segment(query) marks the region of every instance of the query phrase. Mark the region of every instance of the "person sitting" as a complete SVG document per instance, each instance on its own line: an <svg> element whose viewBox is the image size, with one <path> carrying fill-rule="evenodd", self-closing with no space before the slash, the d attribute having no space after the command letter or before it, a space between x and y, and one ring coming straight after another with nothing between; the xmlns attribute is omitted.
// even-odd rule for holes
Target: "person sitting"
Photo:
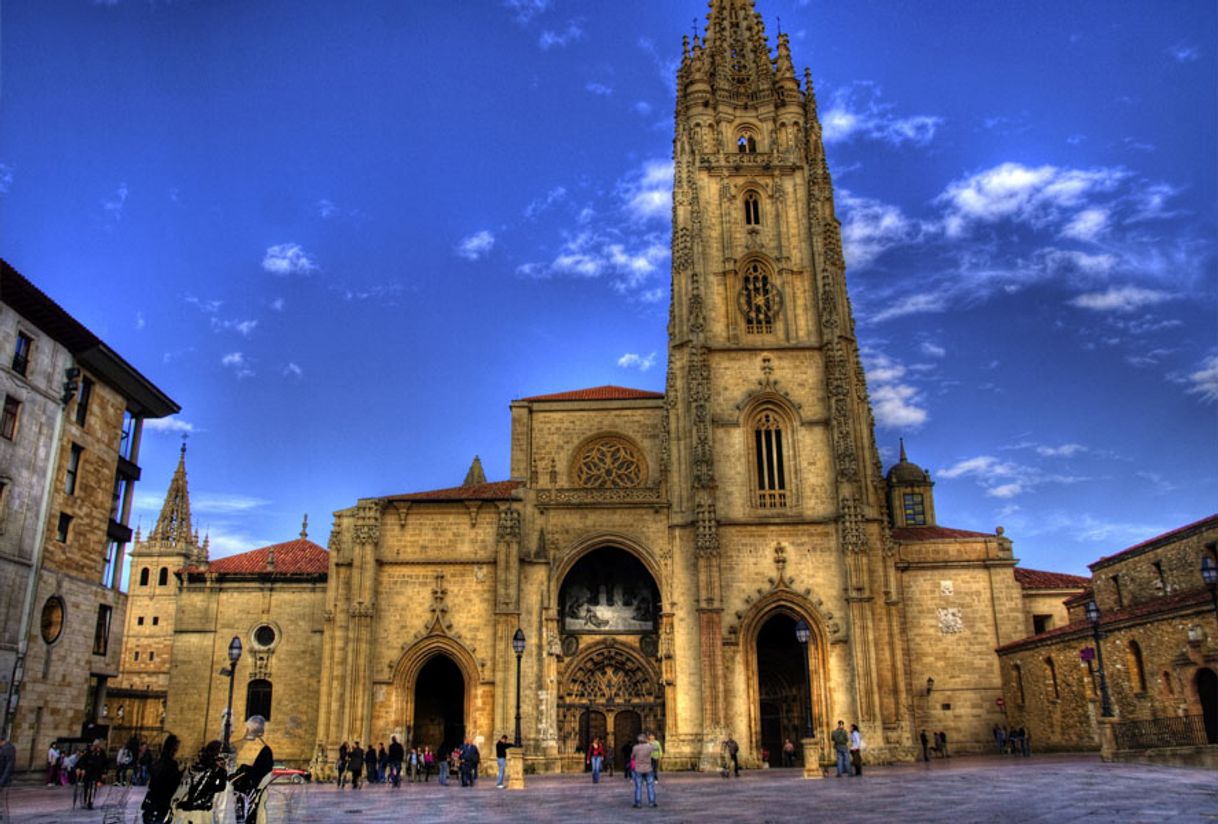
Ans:
<svg viewBox="0 0 1218 824"><path fill-rule="evenodd" d="M222 742L214 739L203 746L187 771L170 803L170 820L175 824L211 824L214 820L214 810L219 807L219 800L227 786L227 777Z"/></svg>
<svg viewBox="0 0 1218 824"><path fill-rule="evenodd" d="M252 715L246 722L245 736L238 745L235 771L229 778L237 801L237 821L252 824L265 824L265 809L261 803L264 788L269 781L274 765L272 750L263 739L266 723L261 715Z"/></svg>

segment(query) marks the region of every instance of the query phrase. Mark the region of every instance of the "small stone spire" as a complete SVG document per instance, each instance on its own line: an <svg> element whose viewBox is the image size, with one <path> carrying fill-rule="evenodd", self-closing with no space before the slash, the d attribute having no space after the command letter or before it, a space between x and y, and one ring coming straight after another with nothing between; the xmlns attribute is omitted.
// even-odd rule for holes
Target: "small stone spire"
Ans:
<svg viewBox="0 0 1218 824"><path fill-rule="evenodd" d="M203 565L209 564L209 552L210 536L209 531L205 535L199 553L199 562Z"/></svg>
<svg viewBox="0 0 1218 824"><path fill-rule="evenodd" d="M274 554L274 547L273 545L267 548L266 565L266 570L274 570L275 565Z"/></svg>
<svg viewBox="0 0 1218 824"><path fill-rule="evenodd" d="M907 456L905 446L902 438L899 438L899 460L903 463L907 462Z"/></svg>
<svg viewBox="0 0 1218 824"><path fill-rule="evenodd" d="M302 526L299 535L300 539L304 540L308 538L307 530L308 524L308 516L306 512L303 517Z"/></svg>
<svg viewBox="0 0 1218 824"><path fill-rule="evenodd" d="M481 464L479 456L475 455L462 485L464 487L486 484L487 480L485 473Z"/></svg>
<svg viewBox="0 0 1218 824"><path fill-rule="evenodd" d="M192 543L198 544L192 529L189 496L185 464L186 444L184 440L180 449L179 461L173 476L159 517L155 526L149 536L149 540L177 546Z"/></svg>

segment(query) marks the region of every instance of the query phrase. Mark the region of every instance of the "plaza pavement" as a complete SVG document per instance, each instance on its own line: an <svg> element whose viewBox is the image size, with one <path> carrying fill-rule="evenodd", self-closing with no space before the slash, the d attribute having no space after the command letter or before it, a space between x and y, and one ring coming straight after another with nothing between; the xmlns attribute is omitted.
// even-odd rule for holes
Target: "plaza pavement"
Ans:
<svg viewBox="0 0 1218 824"><path fill-rule="evenodd" d="M271 821L298 824L456 821L483 824L506 822L699 822L912 822L938 821L965 822L1218 822L1218 772L1196 769L1103 763L1092 753L1025 758L970 756L913 765L865 768L863 777L807 781L795 770L747 771L738 779L723 780L717 774L663 773L657 789L659 808L633 810L630 784L620 777L605 777L594 787L587 776L528 776L525 791L497 790L492 779L482 778L474 790L428 784L404 784L398 791L382 785L353 791L328 785L275 788ZM102 811L71 811L71 793L66 788L16 787L10 791L11 821L38 824L103 821ZM135 787L128 796L125 822L134 821L144 790Z"/></svg>

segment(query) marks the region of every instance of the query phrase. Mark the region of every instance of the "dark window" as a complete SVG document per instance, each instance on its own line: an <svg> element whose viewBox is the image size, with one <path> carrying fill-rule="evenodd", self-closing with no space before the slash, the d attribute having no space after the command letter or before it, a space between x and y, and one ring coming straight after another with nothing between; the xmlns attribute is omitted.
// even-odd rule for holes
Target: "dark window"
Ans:
<svg viewBox="0 0 1218 824"><path fill-rule="evenodd" d="M1143 693L1147 692L1147 687L1143 655L1139 643L1135 640L1130 640L1128 645L1129 659L1129 676L1133 690L1137 693Z"/></svg>
<svg viewBox="0 0 1218 824"><path fill-rule="evenodd" d="M73 518L70 514L60 512L57 528L57 540L62 543L66 543L68 539L71 525Z"/></svg>
<svg viewBox="0 0 1218 824"><path fill-rule="evenodd" d="M1033 615L1034 634L1040 634L1052 628L1052 615L1041 614Z"/></svg>
<svg viewBox="0 0 1218 824"><path fill-rule="evenodd" d="M1046 667L1046 671L1047 691L1050 698L1059 699L1060 695L1058 683L1055 663L1051 657L1046 657L1044 662Z"/></svg>
<svg viewBox="0 0 1218 824"><path fill-rule="evenodd" d="M125 410L118 450L119 456L131 462L136 462L138 436L140 431L140 418L136 417L130 410Z"/></svg>
<svg viewBox="0 0 1218 824"><path fill-rule="evenodd" d="M148 567L143 567L140 572L139 582L140 586L146 586L149 584L150 570Z"/></svg>
<svg viewBox="0 0 1218 824"><path fill-rule="evenodd" d="M77 425L83 427L86 423L93 385L93 381L87 378L82 378L77 399L75 418Z"/></svg>
<svg viewBox="0 0 1218 824"><path fill-rule="evenodd" d="M746 225L760 225L760 200L756 192L750 191L745 194L744 201L744 219Z"/></svg>
<svg viewBox="0 0 1218 824"><path fill-rule="evenodd" d="M159 569L158 580L158 585L163 586L167 585L168 581L168 570L165 566Z"/></svg>
<svg viewBox="0 0 1218 824"><path fill-rule="evenodd" d="M108 605L100 604L98 609L93 648L93 655L106 656L108 649L112 608Z"/></svg>
<svg viewBox="0 0 1218 824"><path fill-rule="evenodd" d="M754 136L747 134L743 134L738 139L737 144L739 153L757 153L757 144Z"/></svg>
<svg viewBox="0 0 1218 824"><path fill-rule="evenodd" d="M31 337L22 332L18 332L16 342L12 364L12 369L23 376L27 374L28 365L33 342Z"/></svg>
<svg viewBox="0 0 1218 824"><path fill-rule="evenodd" d="M1124 602L1122 588L1119 574L1112 574L1112 581L1114 586L1118 607L1124 607Z"/></svg>
<svg viewBox="0 0 1218 824"><path fill-rule="evenodd" d="M757 478L758 506L762 508L781 508L787 505L786 485L781 423L774 412L768 410L762 412L758 417L754 432L754 444Z"/></svg>
<svg viewBox="0 0 1218 824"><path fill-rule="evenodd" d="M155 626L159 625L159 616L153 616L152 619L152 625Z"/></svg>
<svg viewBox="0 0 1218 824"><path fill-rule="evenodd" d="M259 646L266 647L272 646L276 640L276 633L273 627L264 624L256 628L254 632L254 640Z"/></svg>
<svg viewBox="0 0 1218 824"><path fill-rule="evenodd" d="M82 456L84 449L80 445L72 443L70 447L69 457L65 477L64 491L66 495L74 495L76 490L77 480Z"/></svg>
<svg viewBox="0 0 1218 824"><path fill-rule="evenodd" d="M1166 581L1162 563L1161 561L1153 561L1153 567L1157 576L1157 586L1162 591L1166 591Z"/></svg>
<svg viewBox="0 0 1218 824"><path fill-rule="evenodd" d="M903 493L903 504L904 520L906 525L926 525L926 519L924 501L924 496L920 493Z"/></svg>
<svg viewBox="0 0 1218 824"><path fill-rule="evenodd" d="M272 689L271 681L264 679L255 679L250 681L247 688L246 711L246 718L256 715L261 715L266 721L271 721Z"/></svg>
<svg viewBox="0 0 1218 824"><path fill-rule="evenodd" d="M138 662L140 659L140 653L137 649L133 654L133 660Z"/></svg>
<svg viewBox="0 0 1218 824"><path fill-rule="evenodd" d="M4 406L2 418L0 418L0 437L10 440L14 439L18 421L21 406L21 402L12 396L6 396Z"/></svg>
<svg viewBox="0 0 1218 824"><path fill-rule="evenodd" d="M113 587L118 580L119 566L125 544L117 541L108 541L106 551L105 562L103 567L101 584L106 587Z"/></svg>
<svg viewBox="0 0 1218 824"><path fill-rule="evenodd" d="M1022 675L1022 667L1018 664L1013 664L1013 673L1017 691L1019 705L1023 705L1025 702L1025 697L1023 680Z"/></svg>
<svg viewBox="0 0 1218 824"><path fill-rule="evenodd" d="M150 651L148 655L148 659L150 663L151 662L155 661L155 651Z"/></svg>
<svg viewBox="0 0 1218 824"><path fill-rule="evenodd" d="M752 334L767 334L773 332L773 320L776 309L776 297L769 275L758 263L754 262L748 266L744 274L740 301L745 320L746 332Z"/></svg>
<svg viewBox="0 0 1218 824"><path fill-rule="evenodd" d="M145 620L143 616L138 616L137 619L137 625L139 626L143 626Z"/></svg>

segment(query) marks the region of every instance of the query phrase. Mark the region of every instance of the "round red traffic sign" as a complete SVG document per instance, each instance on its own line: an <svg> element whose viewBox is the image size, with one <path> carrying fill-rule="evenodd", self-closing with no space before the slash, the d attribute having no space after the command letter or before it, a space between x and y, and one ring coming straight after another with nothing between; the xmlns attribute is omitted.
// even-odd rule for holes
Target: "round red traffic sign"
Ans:
<svg viewBox="0 0 1218 824"><path fill-rule="evenodd" d="M1002 696L995 699L996 706L1001 707L1005 707L1005 700Z"/></svg>

